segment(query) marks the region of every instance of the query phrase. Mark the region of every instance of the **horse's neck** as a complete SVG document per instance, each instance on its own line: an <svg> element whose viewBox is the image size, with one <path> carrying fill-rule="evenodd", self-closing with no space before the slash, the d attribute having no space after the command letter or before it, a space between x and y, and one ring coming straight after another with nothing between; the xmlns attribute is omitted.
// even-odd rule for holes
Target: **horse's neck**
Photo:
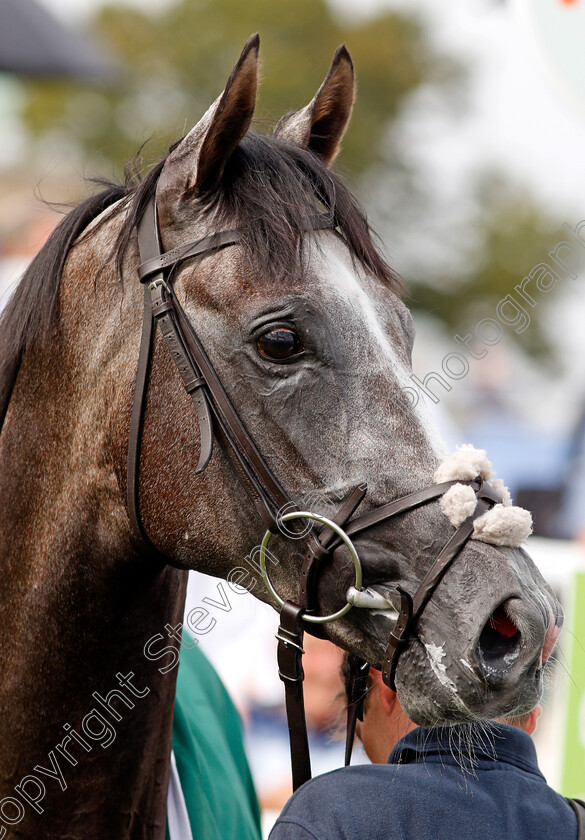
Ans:
<svg viewBox="0 0 585 840"><path fill-rule="evenodd" d="M155 560L136 557L129 545L127 521L114 475L109 464L100 463L99 452L72 439L80 433L63 422L70 410L66 372L55 371L49 385L50 366L31 359L21 371L0 444L0 677L0 801L8 802L0 814L0 836L39 837L163 838L176 672L172 650L179 646L165 628L181 622L185 590L185 574ZM164 647L168 651L154 662ZM10 829L9 819L19 820Z"/></svg>

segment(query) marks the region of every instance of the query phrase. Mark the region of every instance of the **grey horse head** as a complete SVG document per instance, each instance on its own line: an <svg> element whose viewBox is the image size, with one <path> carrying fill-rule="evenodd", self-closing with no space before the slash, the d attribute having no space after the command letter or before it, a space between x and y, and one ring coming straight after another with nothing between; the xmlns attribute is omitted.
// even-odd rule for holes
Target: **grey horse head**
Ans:
<svg viewBox="0 0 585 840"><path fill-rule="evenodd" d="M249 131L256 97L258 41L250 39L222 94L187 136L175 146L162 166L156 191L162 246L166 251L223 229L238 229L239 243L177 267L173 285L234 406L267 463L295 503L328 514L358 483L366 486L365 511L433 484L433 475L448 454L421 401L408 396L414 328L411 315L400 298L400 285L374 246L364 214L329 167L340 147L355 97L354 69L347 50L340 47L322 87L307 106L281 120L272 138ZM542 667L562 618L558 603L523 548L495 547L475 540L467 544L437 588L397 666L396 685L404 708L417 723L445 722L519 712L533 707L540 695ZM246 584L259 598L270 599L249 558L263 534L258 517L219 438L211 462L201 475L195 474L197 429L175 373L161 353L155 364L150 417L146 422L141 506L148 536L173 564L225 576L234 568L249 569ZM453 532L453 526L436 500L365 532L356 539L366 585L396 603L397 585L412 592ZM327 627L328 638L379 667L396 615L392 606L378 611L355 610ZM318 602L323 613L339 610L353 581L353 566L343 545L324 566L318 582ZM283 599L297 598L303 540L273 539L271 576ZM330 214L336 229L307 231L306 219L320 210ZM160 453L150 442L158 436L170 441L161 470Z"/></svg>

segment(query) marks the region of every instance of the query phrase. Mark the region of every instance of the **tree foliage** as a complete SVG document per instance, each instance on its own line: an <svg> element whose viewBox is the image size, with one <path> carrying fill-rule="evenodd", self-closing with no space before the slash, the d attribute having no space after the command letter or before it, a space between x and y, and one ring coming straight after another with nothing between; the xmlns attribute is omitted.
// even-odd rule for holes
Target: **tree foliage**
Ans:
<svg viewBox="0 0 585 840"><path fill-rule="evenodd" d="M453 63L429 50L423 26L413 17L387 12L360 24L341 23L324 0L246 0L179 0L155 14L120 5L103 7L92 21L92 28L124 69L116 88L88 88L78 84L48 82L29 84L25 116L28 127L37 135L51 131L72 134L87 154L121 166L144 140L155 137L150 153L154 156L193 125L220 92L246 39L256 30L261 33L261 56L266 71L260 89L256 117L269 128L285 113L306 104L322 81L338 44L347 42L358 70L359 96L352 125L344 146L343 165L354 176L367 168L378 153L388 122L395 118L403 101L413 89L424 83L448 81L453 75Z"/></svg>
<svg viewBox="0 0 585 840"><path fill-rule="evenodd" d="M530 288L537 298L534 304L529 303L514 288L534 267L548 260L548 251L559 241L560 231L559 220L537 204L526 189L512 183L497 172L487 171L469 188L475 205L466 223L451 240L451 265L455 267L451 272L445 264L428 267L409 285L412 291L411 307L437 316L450 336L474 331L474 327L484 318L496 318L497 307L509 295L526 314L515 312L513 302L503 306L504 315L511 322L517 320L516 324L506 324L506 333L522 350L542 363L555 365L555 348L545 328L545 310L555 296L539 293L532 281Z"/></svg>

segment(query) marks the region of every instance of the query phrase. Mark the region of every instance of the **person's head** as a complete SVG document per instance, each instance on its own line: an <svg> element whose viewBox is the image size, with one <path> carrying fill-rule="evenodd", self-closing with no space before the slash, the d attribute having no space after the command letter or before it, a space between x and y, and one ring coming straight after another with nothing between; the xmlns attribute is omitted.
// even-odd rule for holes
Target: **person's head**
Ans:
<svg viewBox="0 0 585 840"><path fill-rule="evenodd" d="M364 706L363 722L359 723L357 731L367 755L372 763L386 763L390 752L399 740L417 726L405 715L396 693L383 682L381 672L370 667L367 685L368 689Z"/></svg>
<svg viewBox="0 0 585 840"><path fill-rule="evenodd" d="M368 679L363 722L359 724L357 732L362 742L367 755L373 763L386 763L390 753L398 741L411 730L415 729L417 725L407 717L395 692L384 683L380 671L370 668ZM517 727L532 736L542 709L537 705L531 712L522 716L503 719L498 721Z"/></svg>

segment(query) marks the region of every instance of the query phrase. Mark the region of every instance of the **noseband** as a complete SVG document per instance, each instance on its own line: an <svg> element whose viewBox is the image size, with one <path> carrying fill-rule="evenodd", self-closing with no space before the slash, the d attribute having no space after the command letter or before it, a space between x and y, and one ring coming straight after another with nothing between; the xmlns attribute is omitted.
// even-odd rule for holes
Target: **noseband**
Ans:
<svg viewBox="0 0 585 840"><path fill-rule="evenodd" d="M473 533L473 521L502 499L497 492L479 477L470 481L447 481L407 495L354 517L367 491L363 485L354 488L331 520L308 511L299 511L268 466L239 417L205 351L190 320L186 316L174 292L170 277L174 268L186 260L239 243L240 235L235 229L216 233L167 252L161 252L155 201L153 197L137 226L141 264L137 272L145 290L142 334L130 429L127 475L127 501L130 521L136 544L151 551L153 547L143 527L139 505L139 469L144 410L153 349L154 323L158 324L197 414L200 434L200 450L196 473L201 473L209 463L213 450L214 432L221 430L230 460L256 508L266 530L260 553L265 584L281 607L278 654L279 674L284 683L291 744L294 790L311 776L303 697L302 645L304 630L324 638L320 625L341 618L352 606L388 609L392 604L376 592L362 586L361 564L351 538L393 517L438 499L456 483L470 485L478 499L475 511L452 534L412 596L399 586L400 609L385 652L382 671L384 680L394 691L397 664L401 653L405 650L425 607L448 568ZM265 563L267 543L274 531L287 535L282 523L301 518L320 523L320 529L311 528L307 553L300 572L299 597L294 601L281 599L269 579ZM355 585L348 590L345 606L330 615L317 616L318 575L322 566L342 544L347 546L355 566ZM348 707L348 762L356 719L361 713L364 680L367 670L365 661L353 656L350 660L350 703ZM307 222L307 231L335 227L330 217L317 214Z"/></svg>

